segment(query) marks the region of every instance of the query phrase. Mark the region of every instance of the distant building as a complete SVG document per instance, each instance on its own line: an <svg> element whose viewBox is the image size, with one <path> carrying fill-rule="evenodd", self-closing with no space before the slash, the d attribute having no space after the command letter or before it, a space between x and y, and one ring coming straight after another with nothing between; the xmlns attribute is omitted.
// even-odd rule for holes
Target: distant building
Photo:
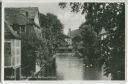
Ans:
<svg viewBox="0 0 128 84"><path fill-rule="evenodd" d="M72 30L69 29L68 35L70 38L69 43L70 41L73 48L73 49L77 49L80 48L78 49L82 48L81 34L81 30L80 29Z"/></svg>
<svg viewBox="0 0 128 84"><path fill-rule="evenodd" d="M69 33L71 32L71 28L70 30L69 28L68 35L66 35L65 40L66 41L68 45L72 45L72 40Z"/></svg>
<svg viewBox="0 0 128 84"><path fill-rule="evenodd" d="M21 67L21 74L22 76L26 76L26 77L30 76L37 71L36 68L36 59L35 59L38 54L37 55L38 50L39 42L41 42L42 38L42 36L39 20L39 11L37 7L27 7L23 8L5 8L5 29L6 27L6 26L10 28L11 29L11 33L14 34L15 36L15 40L17 40L13 42L17 42L16 47L16 49L12 47L10 48L12 52L13 53L17 51L17 52L19 51L15 50L19 48L20 49L19 56L20 57L13 57L14 59L18 59L19 64ZM8 42L8 39L11 39L12 35L5 33L5 39L6 41L4 42ZM5 57L5 62L11 61L12 60ZM14 65L18 64L15 61ZM8 49L4 50L8 52ZM17 39L17 35L19 36ZM18 42L19 42L19 46L18 46ZM10 63L9 63L7 64L12 64ZM20 36L20 41L19 39ZM12 32L13 29L13 33ZM14 54L10 54L12 55ZM12 44L13 46L13 43ZM6 48L6 45L5 46Z"/></svg>
<svg viewBox="0 0 128 84"><path fill-rule="evenodd" d="M66 41L68 45L72 45L72 39L70 37L66 37L65 40Z"/></svg>
<svg viewBox="0 0 128 84"><path fill-rule="evenodd" d="M81 31L82 30L78 29L73 30L69 29L68 36L72 39L76 37L77 36L81 36Z"/></svg>

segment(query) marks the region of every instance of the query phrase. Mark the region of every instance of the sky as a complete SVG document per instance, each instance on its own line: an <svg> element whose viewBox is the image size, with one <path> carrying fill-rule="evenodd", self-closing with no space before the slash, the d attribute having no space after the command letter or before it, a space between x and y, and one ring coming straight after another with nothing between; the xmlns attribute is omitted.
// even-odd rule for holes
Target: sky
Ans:
<svg viewBox="0 0 128 84"><path fill-rule="evenodd" d="M6 3L5 6L6 7L38 7L40 12L41 13L45 14L50 13L55 14L64 26L64 34L67 34L69 29L73 30L78 29L80 25L84 22L85 22L85 19L83 14L82 16L80 12L78 13L69 12L71 11L70 7L66 7L65 9L62 9L58 6L58 2L54 2L50 3L52 2L48 3L49 2L45 3L23 3L19 2L21 3L17 2L19 3L13 2L14 3L8 2L10 3Z"/></svg>

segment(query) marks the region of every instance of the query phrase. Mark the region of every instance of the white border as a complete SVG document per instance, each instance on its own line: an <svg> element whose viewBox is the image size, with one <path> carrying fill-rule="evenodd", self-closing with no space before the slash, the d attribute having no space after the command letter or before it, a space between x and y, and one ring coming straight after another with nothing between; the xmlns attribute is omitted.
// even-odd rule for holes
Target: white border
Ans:
<svg viewBox="0 0 128 84"><path fill-rule="evenodd" d="M4 2L36 2L34 3L39 2L126 2L128 0L4 0Z"/></svg>
<svg viewBox="0 0 128 84"><path fill-rule="evenodd" d="M0 43L1 47L1 53L0 54L1 58L0 56L1 61L0 65L1 63L1 69L0 67L1 71L0 69L1 73L0 71L1 77L0 81L1 79L2 81L2 33L1 34L0 32L1 36L1 40L0 38L1 42L1 45ZM2 32L2 2L0 2L1 4L1 23L0 21L1 27L1 32Z"/></svg>
<svg viewBox="0 0 128 84"><path fill-rule="evenodd" d="M2 36L1 34L2 37L1 42L2 43L1 48L2 49L1 52L1 60L2 58L1 63L1 83L3 83L4 77L4 6L2 1L2 13L1 11L2 15L1 20L2 18L1 22L2 20L1 24L2 22L1 29L2 30L1 32Z"/></svg>
<svg viewBox="0 0 128 84"><path fill-rule="evenodd" d="M2 45L2 50L1 54L2 52L1 59L2 59L1 62L2 62L1 65L1 82L4 84L12 84L17 83L24 84L28 83L26 84L43 84L41 83L54 84L52 83L57 84L66 84L64 83L69 84L82 84L86 83L89 84L87 83L96 84L100 84L98 83L102 84L100 83L105 84L123 84L127 82L127 76L128 76L127 69L128 71L127 67L128 67L127 63L128 57L127 58L128 54L127 51L125 53L125 74L127 74L125 77L126 77L125 80L126 81L117 81L109 80L111 81L107 80L64 80L48 81L44 80L40 81L36 80L38 81L34 80L36 81L23 81L25 80L21 81L23 80L17 81L19 80L15 81L7 81L5 80L4 82L4 3L12 3L10 4L15 3L42 3L57 2L125 2L125 46L126 44L125 51L126 49L127 50L126 48L128 47L127 42L128 35L127 32L127 27L128 21L127 23L128 16L127 18L128 14L127 16L128 12L128 1L126 0L51 0L53 1L47 0L28 0L30 1L22 0L4 0L2 3L2 21L1 19L2 23L2 43L1 41Z"/></svg>

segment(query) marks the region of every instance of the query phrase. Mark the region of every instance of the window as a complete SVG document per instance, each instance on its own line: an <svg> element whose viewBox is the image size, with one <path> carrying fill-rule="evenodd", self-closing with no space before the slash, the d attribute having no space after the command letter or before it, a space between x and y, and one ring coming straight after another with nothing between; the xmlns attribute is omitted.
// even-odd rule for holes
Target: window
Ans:
<svg viewBox="0 0 128 84"><path fill-rule="evenodd" d="M20 32L20 25L16 24L12 24L14 25L10 25L13 29L15 31L19 34Z"/></svg>
<svg viewBox="0 0 128 84"><path fill-rule="evenodd" d="M5 61L5 66L11 66L11 42L5 42L5 48L4 52L5 56L5 60L4 63Z"/></svg>
<svg viewBox="0 0 128 84"><path fill-rule="evenodd" d="M20 28L21 28L21 32L25 32L25 25L21 25Z"/></svg>
<svg viewBox="0 0 128 84"><path fill-rule="evenodd" d="M6 67L13 66L20 66L21 64L21 41L19 40L11 40L6 42L5 43L5 48L4 52L5 56L5 60L4 63L5 61L5 65Z"/></svg>
<svg viewBox="0 0 128 84"><path fill-rule="evenodd" d="M14 53L15 59L15 66L20 66L21 64L21 41L19 40L15 40L15 55Z"/></svg>
<svg viewBox="0 0 128 84"><path fill-rule="evenodd" d="M10 26L12 27L14 31L19 31L19 25L18 24L14 24Z"/></svg>

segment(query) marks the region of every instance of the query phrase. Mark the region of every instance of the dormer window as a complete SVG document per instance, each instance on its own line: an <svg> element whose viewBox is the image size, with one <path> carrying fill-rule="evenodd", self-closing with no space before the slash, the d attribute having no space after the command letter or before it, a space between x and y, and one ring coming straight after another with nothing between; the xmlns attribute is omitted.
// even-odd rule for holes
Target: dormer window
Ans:
<svg viewBox="0 0 128 84"><path fill-rule="evenodd" d="M18 31L19 29L19 25L17 24L12 24L11 27L12 27L14 31Z"/></svg>
<svg viewBox="0 0 128 84"><path fill-rule="evenodd" d="M25 32L25 25L21 25L20 28L21 32Z"/></svg>
<svg viewBox="0 0 128 84"><path fill-rule="evenodd" d="M23 32L25 32L25 25L22 25L14 24L10 26L13 28L14 32L15 31L19 34Z"/></svg>

